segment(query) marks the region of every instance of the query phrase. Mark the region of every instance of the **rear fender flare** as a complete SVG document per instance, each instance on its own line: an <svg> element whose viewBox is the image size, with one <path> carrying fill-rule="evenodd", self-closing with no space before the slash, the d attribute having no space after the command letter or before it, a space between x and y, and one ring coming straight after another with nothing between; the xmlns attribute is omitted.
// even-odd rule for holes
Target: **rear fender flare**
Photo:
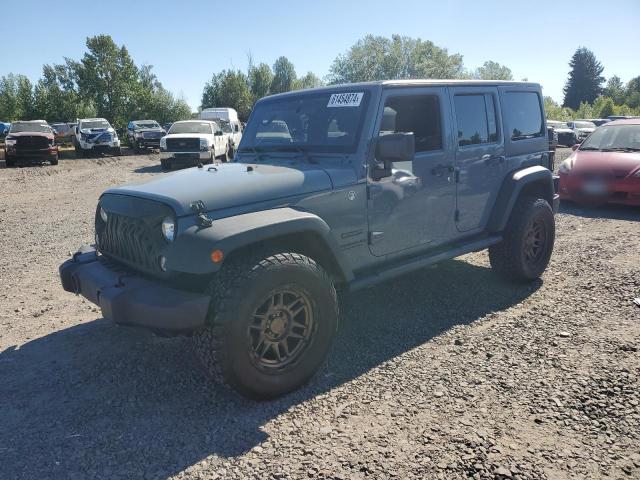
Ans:
<svg viewBox="0 0 640 480"><path fill-rule="evenodd" d="M488 226L490 232L498 232L503 231L506 226L514 206L517 200L521 194L529 192L535 193L546 200L552 205L555 192L552 172L548 168L537 165L512 172L507 176L502 185L495 204Z"/></svg>

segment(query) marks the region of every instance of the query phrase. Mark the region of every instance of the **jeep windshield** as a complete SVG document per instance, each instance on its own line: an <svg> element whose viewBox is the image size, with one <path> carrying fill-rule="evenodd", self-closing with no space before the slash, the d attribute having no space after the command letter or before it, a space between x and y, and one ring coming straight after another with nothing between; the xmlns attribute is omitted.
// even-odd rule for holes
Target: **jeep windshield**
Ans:
<svg viewBox="0 0 640 480"><path fill-rule="evenodd" d="M243 132L242 151L307 151L349 153L355 151L369 96L367 92L340 93L332 92L292 96L260 102L254 109L249 123Z"/></svg>
<svg viewBox="0 0 640 480"><path fill-rule="evenodd" d="M105 121L88 121L86 122L82 122L80 125L80 129L107 129L111 126Z"/></svg>
<svg viewBox="0 0 640 480"><path fill-rule="evenodd" d="M211 126L212 124L205 122L180 122L178 123L174 123L171 127L168 134L212 134Z"/></svg>
<svg viewBox="0 0 640 480"><path fill-rule="evenodd" d="M32 132L47 133L51 133L50 127L46 124L38 123L24 122L26 123L12 123L10 129L9 133Z"/></svg>

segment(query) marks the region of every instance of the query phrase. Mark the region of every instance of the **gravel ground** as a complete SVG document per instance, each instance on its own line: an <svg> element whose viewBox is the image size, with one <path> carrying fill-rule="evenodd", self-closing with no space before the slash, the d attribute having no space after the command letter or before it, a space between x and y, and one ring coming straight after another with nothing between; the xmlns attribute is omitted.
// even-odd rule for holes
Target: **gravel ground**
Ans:
<svg viewBox="0 0 640 480"><path fill-rule="evenodd" d="M500 282L489 270L486 252L468 255L344 298L340 331L326 366L309 386L274 402L254 403L207 382L190 351L189 339L161 337L106 322L93 305L60 289L56 267L83 242L91 241L94 208L100 192L110 185L141 180L160 173L156 155L84 160L62 159L60 165L0 170L0 479L169 478L212 479L245 478L511 478L515 479L640 478L640 308L632 301L640 295L640 212L636 209L609 208L590 210L564 204L557 218L557 244L551 264L542 280L526 287Z"/></svg>

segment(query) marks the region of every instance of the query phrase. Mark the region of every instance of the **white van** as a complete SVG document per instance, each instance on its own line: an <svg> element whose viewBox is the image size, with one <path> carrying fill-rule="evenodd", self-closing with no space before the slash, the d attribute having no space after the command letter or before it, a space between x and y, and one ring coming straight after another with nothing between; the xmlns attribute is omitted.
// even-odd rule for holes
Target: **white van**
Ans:
<svg viewBox="0 0 640 480"><path fill-rule="evenodd" d="M229 134L232 151L230 156L233 156L233 154L237 148L242 138L242 123L239 121L237 111L232 108L205 108L200 113L200 119L205 120L209 120L219 122L225 134Z"/></svg>

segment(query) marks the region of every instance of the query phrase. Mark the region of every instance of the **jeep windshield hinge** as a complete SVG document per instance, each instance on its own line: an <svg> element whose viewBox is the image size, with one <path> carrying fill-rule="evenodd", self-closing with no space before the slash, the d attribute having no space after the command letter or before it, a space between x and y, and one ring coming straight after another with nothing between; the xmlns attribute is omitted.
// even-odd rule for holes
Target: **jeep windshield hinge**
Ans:
<svg viewBox="0 0 640 480"><path fill-rule="evenodd" d="M192 202L190 206L192 210L197 216L197 222L199 226L204 227L208 227L212 226L213 220L207 216L207 211L205 205L202 200L197 200L199 201Z"/></svg>

